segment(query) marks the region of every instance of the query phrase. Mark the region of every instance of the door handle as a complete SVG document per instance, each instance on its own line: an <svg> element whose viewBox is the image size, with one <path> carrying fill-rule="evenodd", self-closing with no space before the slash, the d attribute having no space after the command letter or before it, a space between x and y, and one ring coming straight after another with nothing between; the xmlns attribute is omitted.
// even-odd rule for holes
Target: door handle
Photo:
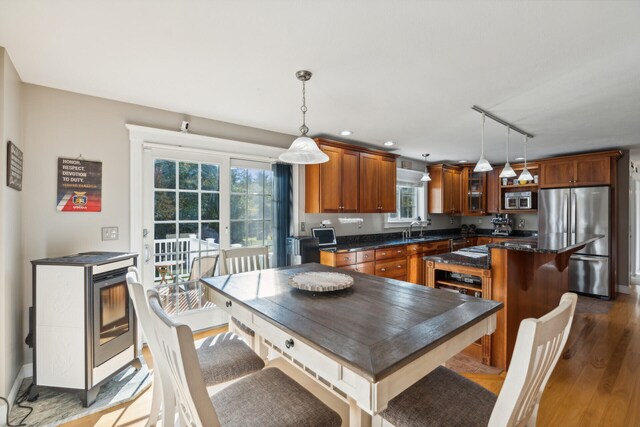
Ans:
<svg viewBox="0 0 640 427"><path fill-rule="evenodd" d="M147 263L150 261L150 253L149 246L150 245L146 244L144 246L144 262Z"/></svg>
<svg viewBox="0 0 640 427"><path fill-rule="evenodd" d="M591 262L589 261L601 262L608 261L609 257L603 257L583 256L571 256L570 260L584 261Z"/></svg>

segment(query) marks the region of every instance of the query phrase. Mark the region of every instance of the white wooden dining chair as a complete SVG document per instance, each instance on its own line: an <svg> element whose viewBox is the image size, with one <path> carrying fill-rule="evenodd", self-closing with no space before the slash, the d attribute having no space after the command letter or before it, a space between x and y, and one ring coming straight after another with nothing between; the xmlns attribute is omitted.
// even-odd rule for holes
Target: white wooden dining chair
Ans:
<svg viewBox="0 0 640 427"><path fill-rule="evenodd" d="M221 265L220 271L222 275L233 274L265 269L269 269L269 260L268 247L262 246L260 247L236 248L221 250L221 255L220 259ZM255 332L248 326L231 316L230 330L243 337L256 352Z"/></svg>
<svg viewBox="0 0 640 427"><path fill-rule="evenodd" d="M543 391L567 341L575 310L578 295L566 292L561 298L559 306L539 319L526 319L521 322L509 369L499 396L497 396L479 385L444 367L439 367L389 402L388 406L375 421L377 425L402 427L425 426L488 426L492 427L535 426L539 404Z"/></svg>
<svg viewBox="0 0 640 427"><path fill-rule="evenodd" d="M191 338L191 345L196 353L197 361L202 373L205 385L209 387L231 381L262 369L265 362L236 334L230 332L205 338L194 342ZM153 358L156 364L161 356L161 348L155 337L152 320L148 306L144 288L140 282L138 270L134 267L130 267L126 277L129 293ZM161 375L154 375L154 385L151 410L148 425L154 425L158 422L161 405L164 409L163 426L172 425L175 412L174 403L174 392L171 387L171 382L166 382Z"/></svg>
<svg viewBox="0 0 640 427"><path fill-rule="evenodd" d="M233 274L258 270L269 269L269 262L268 247L262 246L260 247L234 248L221 250L221 275Z"/></svg>
<svg viewBox="0 0 640 427"><path fill-rule="evenodd" d="M277 368L267 368L237 381L210 397L207 393L195 350L192 344L192 332L188 326L174 322L162 309L157 292L152 290L147 293L148 303L152 314L154 325L153 332L161 348L163 380L168 377L176 393L176 403L182 424L189 426L239 426L254 427L320 426L325 427L340 426L342 421L339 415L308 391Z"/></svg>

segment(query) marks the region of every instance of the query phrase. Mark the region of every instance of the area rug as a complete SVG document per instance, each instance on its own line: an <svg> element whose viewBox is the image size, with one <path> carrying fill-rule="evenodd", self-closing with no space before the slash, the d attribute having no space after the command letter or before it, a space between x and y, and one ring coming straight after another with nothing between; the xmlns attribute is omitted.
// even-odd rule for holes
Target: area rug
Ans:
<svg viewBox="0 0 640 427"><path fill-rule="evenodd" d="M142 359L142 368L136 371L133 367L125 369L102 387L94 404L87 408L83 407L79 398L74 394L60 392L45 388L40 389L38 399L34 402L24 401L22 405L33 407L33 412L26 418L24 426L56 426L112 407L134 399L147 389L151 384L152 375ZM17 424L29 411L14 405L10 414L10 424ZM18 396L22 395L32 383L32 376L22 381Z"/></svg>

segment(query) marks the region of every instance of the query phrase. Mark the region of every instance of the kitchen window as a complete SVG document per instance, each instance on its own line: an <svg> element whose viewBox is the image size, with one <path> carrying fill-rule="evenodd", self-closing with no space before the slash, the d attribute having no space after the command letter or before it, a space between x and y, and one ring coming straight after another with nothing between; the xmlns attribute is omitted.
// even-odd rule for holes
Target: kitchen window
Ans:
<svg viewBox="0 0 640 427"><path fill-rule="evenodd" d="M426 187L420 182L421 172L403 169L398 169L397 173L396 192L396 212L385 215L385 228L400 227L406 227L419 216L425 219L425 191Z"/></svg>

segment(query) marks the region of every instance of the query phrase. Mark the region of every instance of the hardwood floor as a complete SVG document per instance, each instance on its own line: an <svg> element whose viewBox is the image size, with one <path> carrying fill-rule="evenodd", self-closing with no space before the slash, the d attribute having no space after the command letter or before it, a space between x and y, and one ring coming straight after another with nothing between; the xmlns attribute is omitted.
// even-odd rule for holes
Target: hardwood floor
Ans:
<svg viewBox="0 0 640 427"><path fill-rule="evenodd" d="M586 309L576 313L567 346L550 379L542 399L538 417L538 426L612 426L640 426L640 293L637 287L632 287L631 295L621 295L612 303L593 301L587 301ZM66 427L92 426L121 426L136 427L145 425L151 402L151 388L133 401L67 424ZM477 374L464 374L468 377L497 394L504 380L504 373L499 375ZM217 329L194 335L197 340L211 333L220 333L225 329ZM149 354L145 348L144 355L151 366ZM610 310L598 310L603 306Z"/></svg>

